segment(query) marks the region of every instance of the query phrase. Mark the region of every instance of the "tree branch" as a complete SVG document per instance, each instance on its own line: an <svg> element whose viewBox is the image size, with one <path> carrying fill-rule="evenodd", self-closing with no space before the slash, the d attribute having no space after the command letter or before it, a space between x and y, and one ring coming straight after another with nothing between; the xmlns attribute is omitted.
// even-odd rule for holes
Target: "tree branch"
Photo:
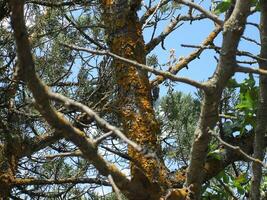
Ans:
<svg viewBox="0 0 267 200"><path fill-rule="evenodd" d="M57 179L39 179L29 178L25 179L21 178L16 178L14 181L13 185L16 186L36 185L44 185L63 184L94 184L108 186L112 186L106 181L102 180L98 178L83 178L71 177L73 178Z"/></svg>
<svg viewBox="0 0 267 200"><path fill-rule="evenodd" d="M185 83L193 86L197 88L205 90L206 88L205 84L200 83L196 81L186 78L182 77L178 77L169 72L164 71L160 70L154 68L137 62L117 55L106 50L107 51L90 50L92 49L83 48L68 44L62 43L63 46L79 51L82 51L87 52L92 54L101 55L108 55L119 60L132 65L140 69L142 69L157 75L160 75L173 81L175 81Z"/></svg>
<svg viewBox="0 0 267 200"><path fill-rule="evenodd" d="M261 73L259 81L259 103L257 111L256 128L254 142L254 152L253 157L258 160L263 160L265 156L265 147L264 140L267 129L267 78L266 73L264 77ZM259 64L260 71L267 71L267 0L261 0L260 3L261 13L260 24L260 28L261 48L260 57L266 60L258 60ZM261 191L262 171L262 165L254 162L252 165L252 179L250 191L250 196L251 200L256 200L261 199Z"/></svg>
<svg viewBox="0 0 267 200"><path fill-rule="evenodd" d="M186 182L187 187L191 186L190 194L193 196L190 200L196 200L200 199L200 195L201 187L203 181L204 175L203 167L205 163L209 143L211 139L211 135L208 130L212 129L215 127L218 117L218 108L222 93L223 89L226 85L228 81L232 76L235 72L236 62L236 54L238 45L241 37L243 33L246 22L247 17L250 12L250 8L251 0L237 0L235 6L234 10L229 18L224 24L223 30L224 30L223 38L223 42L219 62L212 78L206 82L207 86L210 86L210 90L204 91L204 95L203 104L201 110L200 118L197 127L195 131L195 135L191 151L190 163L187 171Z"/></svg>
<svg viewBox="0 0 267 200"><path fill-rule="evenodd" d="M200 48L193 52L189 55L188 56L181 59L178 63L171 67L168 71L173 74L177 74L178 72L184 68L192 61L199 57L200 55L205 49L204 47L213 43L213 41L221 31L222 30L220 27L216 27L202 43L200 46L204 48ZM163 76L160 75L155 78L157 79L152 80L151 83L153 86L161 84L166 78Z"/></svg>
<svg viewBox="0 0 267 200"><path fill-rule="evenodd" d="M24 20L24 1L9 0L9 3L12 13L11 21L14 32L17 48L17 52L19 63L19 69L23 79L32 93L36 101L37 108L49 124L64 136L68 140L74 143L81 151L86 159L90 161L99 171L103 176L107 176L110 174L112 174L118 186L124 189L128 189L129 181L125 175L115 166L105 161L102 156L97 153L97 149L93 141L86 136L85 133L74 127L59 113L51 106L50 101L49 90L47 86L38 78L35 72L35 66L31 52L30 45Z"/></svg>
<svg viewBox="0 0 267 200"><path fill-rule="evenodd" d="M199 11L203 14L208 18L215 22L215 23L221 27L223 26L223 21L219 19L217 15L215 15L207 10L206 10L201 6L191 1L185 0L174 0L178 3L180 3L186 5Z"/></svg>

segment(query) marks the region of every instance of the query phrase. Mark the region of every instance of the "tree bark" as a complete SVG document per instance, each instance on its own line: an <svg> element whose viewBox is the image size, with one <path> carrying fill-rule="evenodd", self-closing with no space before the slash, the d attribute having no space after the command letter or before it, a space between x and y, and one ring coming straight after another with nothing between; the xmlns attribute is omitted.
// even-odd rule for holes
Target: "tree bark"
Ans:
<svg viewBox="0 0 267 200"><path fill-rule="evenodd" d="M8 141L6 145L1 145L0 148L0 199L8 199L9 196L10 198L10 193L13 186L13 181L14 183L18 162L18 158L17 154L20 154L19 150L20 148L15 141ZM9 134L8 132L5 134Z"/></svg>
<svg viewBox="0 0 267 200"><path fill-rule="evenodd" d="M204 93L205 93L199 121L198 126L195 132L195 137L193 143L191 152L190 163L188 169L186 180L186 185L190 188L190 192L189 196L190 200L199 200L201 195L201 185L203 181L204 177L204 169L208 147L211 137L209 130L212 130L215 126L217 121L218 115L218 106L221 96L222 92L228 81L235 72L235 69L237 65L236 60L236 53L239 42L244 30L246 19L249 13L250 8L250 4L251 4L249 0L244 1L238 0L232 13L229 19L224 23L223 30L223 39L221 52L220 59L215 72L210 80L205 83L209 89L205 90Z"/></svg>
<svg viewBox="0 0 267 200"><path fill-rule="evenodd" d="M119 116L122 120L123 124L124 133L132 140L160 156L160 147L157 140L157 135L160 131L158 122L157 122L153 108L151 94L151 90L148 78L147 72L115 59L113 65L115 72L116 81L118 86L118 99L117 104L119 108ZM111 52L126 58L145 64L146 60L145 46L142 34L142 30L136 13L142 1L132 1L118 0L116 1L102 1L102 7L104 11L103 18L105 24L108 43ZM132 181L136 192L130 199L148 200L159 199L162 189L160 186L167 186L166 170L160 158L147 158L141 153L130 147L128 148L129 154L136 163L131 165L131 171Z"/></svg>
<svg viewBox="0 0 267 200"><path fill-rule="evenodd" d="M254 146L254 152L253 157L260 160L264 160L265 148L265 144L264 140L267 129L267 122L266 124L267 118L267 77L264 75L260 75L259 84L259 103L257 113L257 124L255 133ZM259 60L259 65L260 69L267 70L267 13L267 0L261 0L261 16L260 29L261 45L261 49L260 58L264 59L266 60ZM261 192L260 188L262 176L262 166L258 163L253 162L252 165L252 174L253 172L250 194L250 200L259 200L261 197Z"/></svg>

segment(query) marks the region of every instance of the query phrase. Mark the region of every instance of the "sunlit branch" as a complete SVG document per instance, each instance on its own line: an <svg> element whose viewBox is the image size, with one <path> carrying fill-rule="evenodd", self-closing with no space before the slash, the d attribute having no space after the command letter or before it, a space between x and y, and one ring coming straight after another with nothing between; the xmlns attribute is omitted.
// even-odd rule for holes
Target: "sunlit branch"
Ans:
<svg viewBox="0 0 267 200"><path fill-rule="evenodd" d="M190 48L205 49L214 49L214 50L219 52L221 49L222 48L214 45L195 45L181 44L182 47ZM244 56L257 60L261 61L265 61L267 60L259 56L255 55L252 54L252 53L245 51L238 51L237 49L236 55L240 56Z"/></svg>
<svg viewBox="0 0 267 200"><path fill-rule="evenodd" d="M18 178L14 180L14 186L18 186L33 185L43 185L62 184L95 184L99 185L110 186L110 184L106 181L96 178L83 178L71 177L73 178L57 179L40 179L28 178L22 179L24 178Z"/></svg>
<svg viewBox="0 0 267 200"><path fill-rule="evenodd" d="M73 126L61 113L57 112L50 102L50 95L54 93L49 92L49 88L42 82L36 74L35 65L31 51L29 39L27 35L27 31L24 19L24 1L9 0L9 3L11 8L12 14L11 21L17 48L17 52L19 63L19 69L22 78L25 82L32 93L34 98L36 102L36 106L39 111L47 122L51 126L68 140L75 144L81 151L86 159L91 162L102 175L106 176L109 174L113 175L117 184L123 188L125 188L130 183L128 178L116 167L107 161L97 152L97 148L92 140L86 136L86 134Z"/></svg>
<svg viewBox="0 0 267 200"><path fill-rule="evenodd" d="M173 74L177 74L179 71L188 66L189 63L199 57L201 53L205 50L205 46L210 45L217 36L221 31L222 30L220 27L216 27L202 43L197 50L193 52L187 56L181 59L178 63L171 67L168 71ZM151 83L153 86L162 83L166 78L162 76L157 76L156 79L152 80Z"/></svg>
<svg viewBox="0 0 267 200"><path fill-rule="evenodd" d="M173 81L182 82L193 86L197 88L205 90L206 89L208 89L206 85L190 79L182 77L178 77L167 71L162 71L146 65L138 63L138 62L122 57L110 52L111 51L103 51L93 50L85 48L83 48L73 45L63 43L61 44L67 47L78 51L82 51L87 52L92 54L101 55L108 55L119 60L132 65L140 69L142 69L150 72L157 75L160 75Z"/></svg>
<svg viewBox="0 0 267 200"><path fill-rule="evenodd" d="M55 93L51 92L48 92L50 99L53 99L61 102L65 104L66 106L71 107L75 107L86 113L86 114L92 118L102 127L109 130L119 137L121 139L138 151L140 152L142 151L142 147L126 137L118 128L110 124L103 119L95 112L91 109L85 105L68 98L60 94Z"/></svg>
<svg viewBox="0 0 267 200"><path fill-rule="evenodd" d="M262 75L267 75L267 70L262 69L258 68L257 69L253 68L239 66L236 68L236 72L250 73Z"/></svg>
<svg viewBox="0 0 267 200"><path fill-rule="evenodd" d="M162 4L163 0L160 0L153 12L145 22L142 27L143 28L147 27L146 26L152 19Z"/></svg>
<svg viewBox="0 0 267 200"><path fill-rule="evenodd" d="M144 14L141 18L140 21L141 24L144 24L151 15L154 15L156 8L157 10L158 5L158 4L154 6L149 8ZM163 0L165 1L161 1L160 6L160 7L168 3L169 2L171 1L169 0Z"/></svg>
<svg viewBox="0 0 267 200"><path fill-rule="evenodd" d="M160 42L164 42L165 38L171 33L175 30L182 25L184 25L181 23L181 24L177 26L178 23L183 21L192 21L204 19L205 17L204 15L192 16L186 15L180 16L182 15L179 15L175 18L171 19L171 20L167 26L164 29L161 33L161 34L154 38L146 44L146 54L149 54Z"/></svg>
<svg viewBox="0 0 267 200"><path fill-rule="evenodd" d="M65 157L81 157L83 156L82 152L78 150L79 151L69 152L62 153L51 155L46 155L45 158L48 159L62 158Z"/></svg>
<svg viewBox="0 0 267 200"><path fill-rule="evenodd" d="M186 5L195 9L199 11L205 15L205 16L213 21L218 25L222 27L223 25L223 21L219 19L217 15L215 15L207 10L206 10L201 6L191 1L185 0L174 0L178 3L180 3Z"/></svg>
<svg viewBox="0 0 267 200"><path fill-rule="evenodd" d="M116 184L115 183L112 176L110 175L108 175L108 179L110 183L111 184L114 191L118 200L122 200L122 196L120 191Z"/></svg>
<svg viewBox="0 0 267 200"><path fill-rule="evenodd" d="M106 133L105 134L100 136L101 137L96 138L95 141L96 145L100 144L102 141L111 136L114 134L113 131L110 131Z"/></svg>

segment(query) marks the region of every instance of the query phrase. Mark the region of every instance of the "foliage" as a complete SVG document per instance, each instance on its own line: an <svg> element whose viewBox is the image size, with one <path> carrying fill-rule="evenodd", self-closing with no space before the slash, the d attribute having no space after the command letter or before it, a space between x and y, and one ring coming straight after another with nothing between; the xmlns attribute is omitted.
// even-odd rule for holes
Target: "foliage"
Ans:
<svg viewBox="0 0 267 200"><path fill-rule="evenodd" d="M168 158L176 162L177 165L188 165L182 162L187 162L190 151L190 148L194 131L196 126L198 117L200 110L200 101L189 94L184 94L180 92L171 92L166 96L161 99L160 104L158 108L158 114L160 122L162 125L162 135L160 136L163 141L164 146L163 150ZM179 143L179 146L175 145Z"/></svg>

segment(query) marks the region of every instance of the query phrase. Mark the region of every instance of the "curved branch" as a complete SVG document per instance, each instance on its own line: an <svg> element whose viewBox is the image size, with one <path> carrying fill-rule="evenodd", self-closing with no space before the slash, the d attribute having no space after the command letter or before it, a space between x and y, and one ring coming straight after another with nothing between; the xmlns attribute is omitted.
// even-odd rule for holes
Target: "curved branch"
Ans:
<svg viewBox="0 0 267 200"><path fill-rule="evenodd" d="M177 3L180 3L186 5L199 11L205 15L205 16L213 21L218 25L221 27L223 26L223 21L219 19L217 15L215 15L207 10L206 10L201 6L191 1L185 0L176 0Z"/></svg>
<svg viewBox="0 0 267 200"><path fill-rule="evenodd" d="M51 106L49 99L50 99L48 91L49 91L48 87L38 78L35 72L35 66L31 52L30 45L24 20L24 1L9 0L9 2L12 13L11 21L17 47L17 51L19 63L19 72L21 76L26 83L28 87L32 93L35 99L37 107L40 112L49 124L54 128L68 140L75 144L81 151L86 159L90 161L98 170L102 175L107 176L111 174L119 187L124 189L128 189L130 181L127 178L118 168L111 164L105 161L102 156L98 154L97 149L92 140L87 137L85 133L74 127L59 113Z"/></svg>

